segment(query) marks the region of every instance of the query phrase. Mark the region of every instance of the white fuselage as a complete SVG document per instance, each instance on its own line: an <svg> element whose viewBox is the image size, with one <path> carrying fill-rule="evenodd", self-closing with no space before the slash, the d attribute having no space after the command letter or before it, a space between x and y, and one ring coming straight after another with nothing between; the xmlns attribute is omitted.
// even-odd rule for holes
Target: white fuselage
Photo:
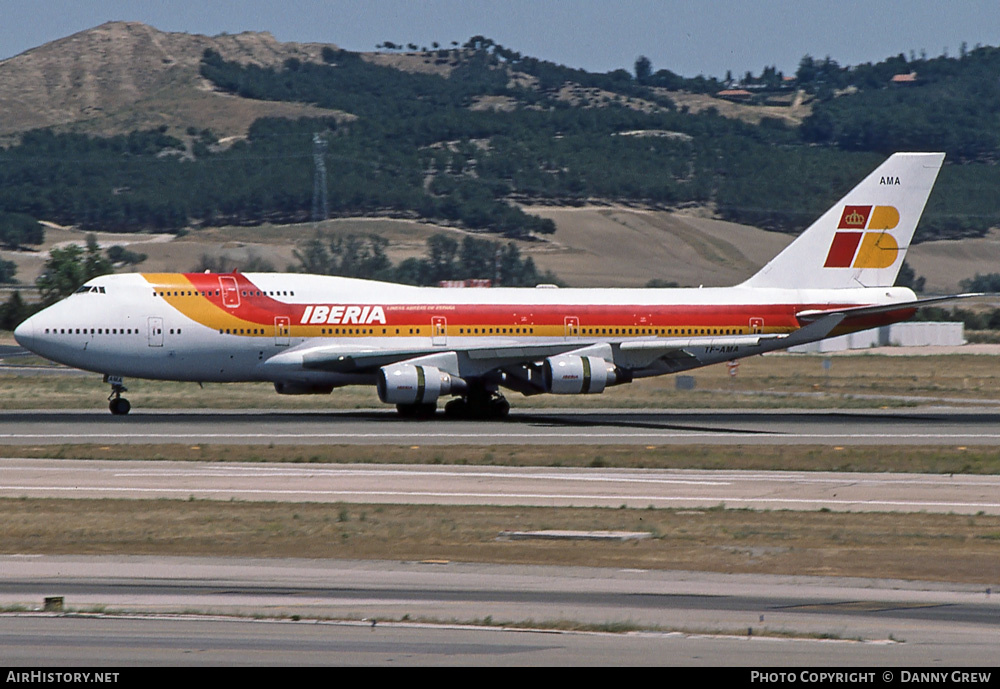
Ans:
<svg viewBox="0 0 1000 689"><path fill-rule="evenodd" d="M345 278L291 274L237 274L236 294L226 302L224 283L233 277L210 274L124 274L93 279L81 291L31 317L17 329L17 339L29 349L49 359L78 368L116 376L193 381L322 381L337 385L369 381L369 377L342 373L295 370L287 352L316 345L342 347L344 351L441 351L556 344L583 347L591 344L793 332L801 326L794 315L805 310L911 301L915 295L906 288L807 290L738 287L691 289L603 289L423 288Z"/></svg>

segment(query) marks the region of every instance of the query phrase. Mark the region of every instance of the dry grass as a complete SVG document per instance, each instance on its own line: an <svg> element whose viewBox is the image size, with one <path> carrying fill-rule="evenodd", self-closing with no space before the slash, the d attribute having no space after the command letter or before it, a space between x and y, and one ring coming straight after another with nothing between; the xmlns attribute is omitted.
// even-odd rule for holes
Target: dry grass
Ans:
<svg viewBox="0 0 1000 689"><path fill-rule="evenodd" d="M602 395L568 396L545 395L529 398L508 394L515 412L519 408L761 408L792 407L805 408L911 406L937 401L1000 401L1000 369L992 355L889 356L875 354L831 357L831 369L823 369L823 355L771 355L741 360L738 376L730 378L724 364L691 371L697 385L693 391L676 390L676 377L665 376L607 389ZM186 383L128 380L128 397L135 408L196 408L353 409L382 407L372 387L341 388L328 396L279 396L268 383L198 385ZM0 409L76 408L105 409L108 390L97 374L71 376L5 374L0 374ZM31 361L23 358L10 358L5 363L20 365Z"/></svg>
<svg viewBox="0 0 1000 689"><path fill-rule="evenodd" d="M756 445L751 447L706 445L627 446L605 445L444 446L288 445L198 445L176 444L138 445L67 444L38 446L0 445L0 457L71 459L295 463L318 464L389 464L494 466L605 467L640 469L668 469L879 472L950 474L1000 474L1000 448L920 446L855 447Z"/></svg>
<svg viewBox="0 0 1000 689"><path fill-rule="evenodd" d="M789 243L793 236L693 215L693 211L675 212L605 205L579 208L529 207L525 211L556 222L557 232L534 241L514 241L523 255L531 257L539 268L552 271L570 287L642 287L651 279L671 280L688 286L729 286L749 277ZM202 254L224 257L236 265L245 265L250 256L268 260L279 272L296 263L293 253L297 243L313 238L317 228L314 224L264 225L257 227L196 228L180 239L165 235L98 233L102 245L123 244L150 257L134 270L149 272L189 271L196 267ZM959 292L959 281L995 271L1000 255L1000 230L981 238L923 243L913 247L906 257L918 274L927 278L928 291L946 293ZM331 219L318 225L329 235L376 234L389 240L388 256L395 262L425 254L427 238L438 233L449 233L458 238L474 233L429 222L374 217ZM15 261L21 283L31 285L41 271L47 251L53 245L70 240L82 244L86 235L81 230L47 229L46 243L37 251L10 252L4 257ZM489 240L509 241L492 235L485 235Z"/></svg>
<svg viewBox="0 0 1000 689"><path fill-rule="evenodd" d="M243 557L279 557L432 560L693 570L740 573L824 575L937 580L995 585L1000 577L1000 516L981 516L759 512L736 510L581 509L365 505L339 505L182 501L72 500L3 499L0 506L4 537L0 546L3 553L132 554ZM642 531L654 534L652 540L624 543L509 541L498 539L500 531L539 529Z"/></svg>
<svg viewBox="0 0 1000 689"><path fill-rule="evenodd" d="M703 94L680 92L658 88L654 90L662 97L670 98L680 108L686 108L688 112L697 113L713 107L721 116L757 125L765 117L783 120L788 126L795 127L801 125L802 121L812 113L812 106L807 96L801 94L797 97L790 97L791 106L771 105L752 105L737 103Z"/></svg>

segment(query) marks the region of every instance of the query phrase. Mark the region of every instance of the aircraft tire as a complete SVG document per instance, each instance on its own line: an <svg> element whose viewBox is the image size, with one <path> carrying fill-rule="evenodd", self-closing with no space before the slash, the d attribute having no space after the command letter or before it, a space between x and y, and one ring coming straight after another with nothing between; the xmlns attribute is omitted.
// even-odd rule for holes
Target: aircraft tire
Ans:
<svg viewBox="0 0 1000 689"><path fill-rule="evenodd" d="M487 420L494 420L506 418L510 410L510 403L504 398L500 396L487 400L478 399L473 402L465 398L453 399L445 405L445 413L449 418L456 419Z"/></svg>
<svg viewBox="0 0 1000 689"><path fill-rule="evenodd" d="M509 414L510 408L510 404L505 398L501 397L493 401L490 411L492 412L491 417L497 419L505 419Z"/></svg>
<svg viewBox="0 0 1000 689"><path fill-rule="evenodd" d="M112 414L120 416L126 415L129 413L131 406L128 400L124 398L115 398L110 401L109 408Z"/></svg>
<svg viewBox="0 0 1000 689"><path fill-rule="evenodd" d="M456 419L465 418L468 416L468 404L463 398L458 398L450 401L446 404L444 410L447 417Z"/></svg>

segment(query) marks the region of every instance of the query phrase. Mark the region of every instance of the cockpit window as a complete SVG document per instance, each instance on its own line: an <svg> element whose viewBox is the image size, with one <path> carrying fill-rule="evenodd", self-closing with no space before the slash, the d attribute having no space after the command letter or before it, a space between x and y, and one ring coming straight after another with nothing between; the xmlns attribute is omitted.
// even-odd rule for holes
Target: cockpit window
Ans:
<svg viewBox="0 0 1000 689"><path fill-rule="evenodd" d="M79 288L76 291L77 294L90 292L95 293L106 294L104 286L90 285L84 285Z"/></svg>

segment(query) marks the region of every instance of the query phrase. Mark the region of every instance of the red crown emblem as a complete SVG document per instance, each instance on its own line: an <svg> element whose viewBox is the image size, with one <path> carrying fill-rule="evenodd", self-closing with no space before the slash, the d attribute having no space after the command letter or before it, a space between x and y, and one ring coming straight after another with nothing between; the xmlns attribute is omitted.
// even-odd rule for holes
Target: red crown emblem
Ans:
<svg viewBox="0 0 1000 689"><path fill-rule="evenodd" d="M845 206L837 229L853 228L851 229L864 229L866 226L871 213L872 206Z"/></svg>
<svg viewBox="0 0 1000 689"><path fill-rule="evenodd" d="M844 222L849 225L856 226L863 226L865 221L865 216L855 211L844 216Z"/></svg>

